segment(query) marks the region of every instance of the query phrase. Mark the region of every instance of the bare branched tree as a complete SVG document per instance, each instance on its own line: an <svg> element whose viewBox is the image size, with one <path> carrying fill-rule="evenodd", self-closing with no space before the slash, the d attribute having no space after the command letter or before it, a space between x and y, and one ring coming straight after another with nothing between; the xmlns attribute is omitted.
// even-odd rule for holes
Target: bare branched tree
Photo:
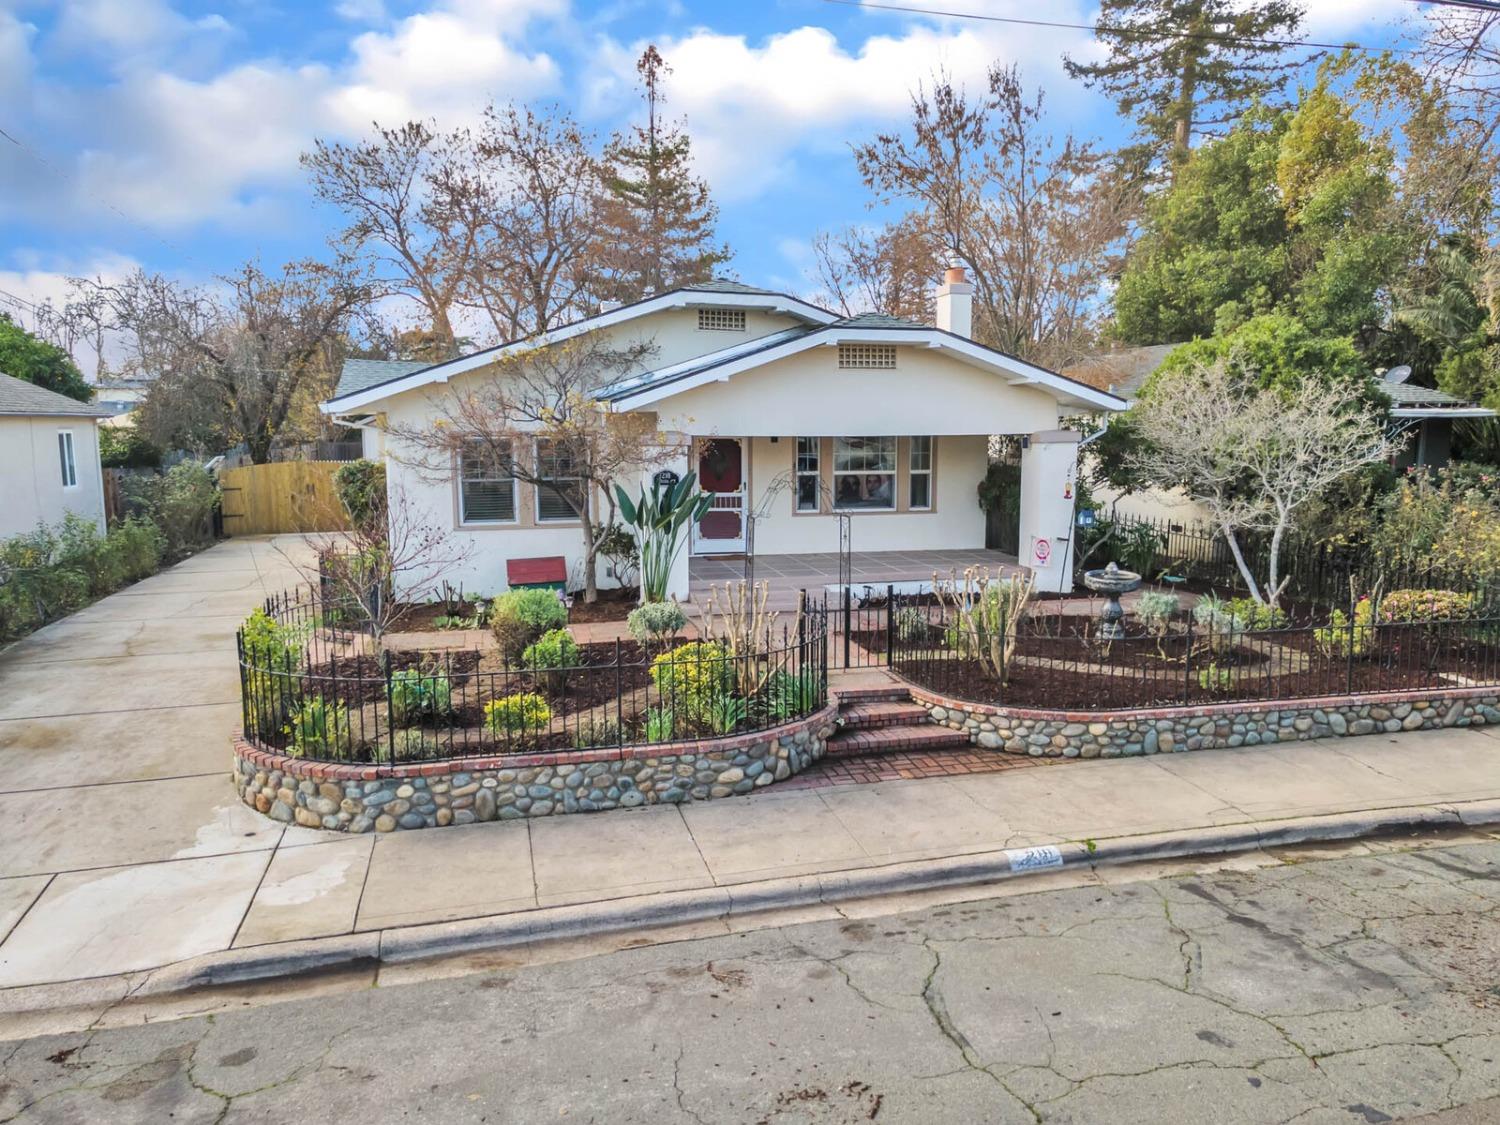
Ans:
<svg viewBox="0 0 1500 1125"><path fill-rule="evenodd" d="M589 314L593 304L587 291L592 258L598 248L600 177L593 153L594 141L568 114L554 107L541 112L510 106L500 110L491 107L472 150L455 148L432 171L429 216L438 228L467 231L465 242L473 247L462 273L458 294L460 302L483 313L502 342L521 339Z"/></svg>
<svg viewBox="0 0 1500 1125"><path fill-rule="evenodd" d="M816 277L821 290L819 299L848 316L864 313L878 313L929 323L932 319L932 286L941 269L937 241L922 225L918 215L874 229L851 226L839 232L820 232L813 240Z"/></svg>
<svg viewBox="0 0 1500 1125"><path fill-rule="evenodd" d="M394 129L375 126L375 138L350 145L316 140L314 149L301 157L319 197L342 210L350 223L339 238L344 253L372 258L374 276L380 292L405 294L417 302L428 315L431 331L448 355L457 353L458 339L452 319L459 293L473 269L476 227L447 208L433 205L431 186L438 169L472 163L472 142L464 130L440 135L430 123L412 121Z"/></svg>
<svg viewBox="0 0 1500 1125"><path fill-rule="evenodd" d="M483 466L485 477L511 477L542 492L548 500L577 518L583 540L585 601L597 601L596 559L616 516L611 486L676 455L681 450L656 430L655 416L639 412L614 413L595 396L600 388L640 369L654 349L645 343L621 346L592 333L560 343L503 354L492 369L431 399L431 422L392 427L389 454L434 481L449 482L468 465Z"/></svg>
<svg viewBox="0 0 1500 1125"><path fill-rule="evenodd" d="M272 444L283 434L297 407L331 391L331 375L338 368L336 354L353 311L369 299L370 289L343 264L294 263L271 275L252 262L206 288L185 287L162 276L138 271L123 282L99 288L132 354L132 365L157 377L147 397L153 415L166 427L189 418L213 427L228 441L244 441L255 463L269 461Z"/></svg>
<svg viewBox="0 0 1500 1125"><path fill-rule="evenodd" d="M1305 379L1290 388L1261 388L1255 378L1230 359L1161 379L1133 405L1129 415L1141 442L1132 459L1137 470L1154 485L1181 489L1206 507L1221 530L1249 591L1257 600L1275 605L1291 577L1280 574L1280 549L1302 506L1327 490L1328 486L1364 465L1384 460L1399 450L1400 442L1387 436L1382 420L1369 410L1362 386L1350 381ZM1267 575L1259 580L1246 561L1240 536L1251 531L1271 532Z"/></svg>
<svg viewBox="0 0 1500 1125"><path fill-rule="evenodd" d="M1041 94L1026 98L1016 68L992 67L984 96L974 100L943 75L913 95L911 134L886 133L854 150L864 182L885 202L902 200L915 205L945 254L966 266L975 286L974 329L978 339L1024 359L1059 367L1089 350L1105 311L1106 283L1119 264L1141 197L1136 175L1109 156L1070 136L1054 139L1043 115Z"/></svg>
<svg viewBox="0 0 1500 1125"><path fill-rule="evenodd" d="M1452 5L1429 5L1424 10L1425 33L1421 47L1421 57L1427 77L1438 86L1460 114L1486 141L1492 138L1500 124L1500 10Z"/></svg>
<svg viewBox="0 0 1500 1125"><path fill-rule="evenodd" d="M471 555L472 545L456 540L448 529L431 519L426 508L411 501L399 488L393 488L382 503L373 505L364 519L352 519L349 531L303 538L312 551L293 557L287 554L311 585L321 588L327 601L355 620L378 643L400 614L403 604L431 599L442 580ZM308 553L317 561L310 564L303 561Z"/></svg>

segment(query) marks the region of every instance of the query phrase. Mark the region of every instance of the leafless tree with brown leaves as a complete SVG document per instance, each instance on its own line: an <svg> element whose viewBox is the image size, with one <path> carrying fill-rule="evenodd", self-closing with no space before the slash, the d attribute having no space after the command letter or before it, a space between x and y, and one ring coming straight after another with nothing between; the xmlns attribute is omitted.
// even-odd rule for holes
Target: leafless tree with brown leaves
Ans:
<svg viewBox="0 0 1500 1125"><path fill-rule="evenodd" d="M352 313L370 299L370 288L345 264L293 263L278 273L268 273L252 261L208 287L185 287L163 276L138 271L119 284L98 287L132 353L134 366L157 377L147 397L160 399L152 408L168 426L175 412L217 428L228 441L244 441L255 464L269 461L272 444L282 435L297 408L330 391L336 356Z"/></svg>
<svg viewBox="0 0 1500 1125"><path fill-rule="evenodd" d="M879 313L929 324L933 313L932 288L941 269L937 254L937 242L914 215L874 230L852 226L837 232L819 232L812 243L817 281L821 291L816 298L849 317L863 313Z"/></svg>
<svg viewBox="0 0 1500 1125"><path fill-rule="evenodd" d="M1070 136L1055 138L1046 130L1042 95L1025 96L1017 68L994 66L984 94L974 99L943 74L913 95L911 133L884 133L855 149L856 165L881 202L904 201L915 206L943 252L966 267L975 286L974 328L977 339L1021 358L1058 367L1088 351L1104 314L1107 282L1120 263L1141 198L1137 177L1113 158Z"/></svg>
<svg viewBox="0 0 1500 1125"><path fill-rule="evenodd" d="M465 130L440 135L430 123L412 121L395 128L375 127L375 137L352 145L320 140L300 159L310 173L317 196L342 210L350 222L338 240L345 254L372 258L376 283L382 292L406 294L418 303L428 316L430 330L448 355L456 354L459 340L452 320L460 292L473 270L476 226L432 202L432 182L440 169L472 163L472 141Z"/></svg>
<svg viewBox="0 0 1500 1125"><path fill-rule="evenodd" d="M393 427L389 455L434 481L450 482L466 458L477 458L535 489L543 489L565 502L577 517L583 542L585 602L597 601L596 559L616 514L611 485L675 456L681 450L657 431L654 416L637 412L613 413L595 394L604 386L640 369L654 349L648 344L617 345L592 333L559 343L501 354L491 369L431 397L431 422Z"/></svg>
<svg viewBox="0 0 1500 1125"><path fill-rule="evenodd" d="M1437 84L1452 104L1458 116L1488 142L1500 127L1500 10L1432 5L1423 9L1424 34L1420 56L1427 78Z"/></svg>

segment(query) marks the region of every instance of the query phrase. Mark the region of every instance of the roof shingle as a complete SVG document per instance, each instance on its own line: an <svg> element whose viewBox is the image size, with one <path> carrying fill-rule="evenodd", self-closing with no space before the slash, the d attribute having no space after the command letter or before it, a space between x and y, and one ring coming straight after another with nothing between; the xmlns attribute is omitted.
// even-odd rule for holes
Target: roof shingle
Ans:
<svg viewBox="0 0 1500 1125"><path fill-rule="evenodd" d="M82 402L0 372L0 415L58 416L102 418L110 416L111 412L91 403Z"/></svg>

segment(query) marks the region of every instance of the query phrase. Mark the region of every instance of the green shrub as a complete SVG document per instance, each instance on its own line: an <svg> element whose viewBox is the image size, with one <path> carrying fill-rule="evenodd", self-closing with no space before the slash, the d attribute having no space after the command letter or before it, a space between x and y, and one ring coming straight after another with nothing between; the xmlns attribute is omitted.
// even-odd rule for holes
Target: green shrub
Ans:
<svg viewBox="0 0 1500 1125"><path fill-rule="evenodd" d="M662 647L685 627L687 619L682 607L674 601L645 603L631 611L627 619L627 626L632 636L643 646Z"/></svg>
<svg viewBox="0 0 1500 1125"><path fill-rule="evenodd" d="M818 706L822 695L820 678L815 671L808 669L795 674L779 670L771 676L759 696L767 717L776 722L781 722L809 714Z"/></svg>
<svg viewBox="0 0 1500 1125"><path fill-rule="evenodd" d="M624 741L621 724L611 718L592 718L581 721L572 732L572 743L575 749L587 749L606 746L614 746Z"/></svg>
<svg viewBox="0 0 1500 1125"><path fill-rule="evenodd" d="M1165 636L1171 618L1179 609L1179 599L1176 594L1165 591L1147 589L1140 592L1134 607L1136 616L1151 635L1159 637Z"/></svg>
<svg viewBox="0 0 1500 1125"><path fill-rule="evenodd" d="M656 707L646 710L644 720L644 732L645 740L650 743L658 743L672 741L675 736L676 720L674 711L668 707Z"/></svg>
<svg viewBox="0 0 1500 1125"><path fill-rule="evenodd" d="M1330 615L1328 625L1315 631L1315 641L1320 651L1329 656L1346 658L1351 652L1354 657L1361 658L1373 651L1375 645L1373 604L1366 598L1361 598L1355 607L1354 624L1351 631L1349 617L1341 610L1334 610Z"/></svg>
<svg viewBox="0 0 1500 1125"><path fill-rule="evenodd" d="M689 642L659 656L651 664L650 675L660 693L664 706L671 708L679 718L694 727L711 728L722 709L722 701L731 695L735 679L733 662L725 645L714 642Z"/></svg>
<svg viewBox="0 0 1500 1125"><path fill-rule="evenodd" d="M288 706L294 701L292 677L302 666L306 636L305 629L280 624L262 609L255 609L240 628L243 648L245 704L258 733L264 736L278 729L286 720Z"/></svg>
<svg viewBox="0 0 1500 1125"><path fill-rule="evenodd" d="M1198 673L1198 681L1200 688L1213 694L1220 694L1229 690L1232 685L1232 670L1227 667L1222 667L1211 661L1206 667L1200 669Z"/></svg>
<svg viewBox="0 0 1500 1125"><path fill-rule="evenodd" d="M342 758L352 757L352 742L350 716L347 706L335 701L331 702L319 695L305 699L292 714L284 731L290 736L290 753L296 757Z"/></svg>
<svg viewBox="0 0 1500 1125"><path fill-rule="evenodd" d="M439 756L444 747L442 739L433 733L419 728L409 728L395 731L393 741L396 760L428 759Z"/></svg>
<svg viewBox="0 0 1500 1125"><path fill-rule="evenodd" d="M517 693L490 702L484 707L485 724L492 733L499 734L503 733L524 735L538 733L551 721L552 713L545 699L536 693Z"/></svg>
<svg viewBox="0 0 1500 1125"><path fill-rule="evenodd" d="M355 527L368 527L376 520L383 519L386 505L386 469L383 463L360 459L341 465L334 475L334 486L340 502Z"/></svg>
<svg viewBox="0 0 1500 1125"><path fill-rule="evenodd" d="M98 428L101 466L107 468L158 468L161 464L164 453L162 448L149 440L142 434L137 426L130 425L114 426L105 425Z"/></svg>
<svg viewBox="0 0 1500 1125"><path fill-rule="evenodd" d="M1386 622L1426 622L1468 618L1474 614L1476 598L1472 595L1441 589L1405 589L1393 591L1382 599L1380 606L1380 619Z"/></svg>
<svg viewBox="0 0 1500 1125"><path fill-rule="evenodd" d="M731 734L747 721L749 709L747 701L741 697L730 695L724 695L714 699L701 716L701 723L708 733L721 736Z"/></svg>
<svg viewBox="0 0 1500 1125"><path fill-rule="evenodd" d="M451 709L452 687L448 676L436 668L425 669L405 669L397 672L391 677L390 694L391 721L398 726L409 726L447 714Z"/></svg>
<svg viewBox="0 0 1500 1125"><path fill-rule="evenodd" d="M522 666L534 671L545 671L575 666L578 659L579 647L566 629L554 629L547 632L523 651Z"/></svg>
<svg viewBox="0 0 1500 1125"><path fill-rule="evenodd" d="M1230 600L1225 605L1226 609L1244 629L1255 631L1285 628L1288 623L1288 615L1279 607L1259 602L1251 597L1245 596Z"/></svg>
<svg viewBox="0 0 1500 1125"><path fill-rule="evenodd" d="M514 660L522 654L526 648L547 632L565 626L567 621L567 609L554 591L543 589L521 589L509 591L496 597L489 606L490 627L504 656L509 660Z"/></svg>
<svg viewBox="0 0 1500 1125"><path fill-rule="evenodd" d="M211 541L212 535L212 513L219 497L218 487L212 476L200 463L184 461L159 476L131 476L124 479L124 492L134 511L155 523L165 538L166 552L174 558Z"/></svg>

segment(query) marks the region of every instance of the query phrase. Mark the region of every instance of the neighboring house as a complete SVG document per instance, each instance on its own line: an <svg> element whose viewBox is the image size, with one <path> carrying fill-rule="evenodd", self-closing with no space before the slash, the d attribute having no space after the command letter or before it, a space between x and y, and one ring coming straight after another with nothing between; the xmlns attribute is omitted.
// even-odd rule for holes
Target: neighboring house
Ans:
<svg viewBox="0 0 1500 1125"><path fill-rule="evenodd" d="M98 421L109 414L92 403L84 403L5 374L0 374L0 519L0 538L31 530L39 523L57 524L69 511L95 523L102 533L105 529L105 506L97 430Z"/></svg>
<svg viewBox="0 0 1500 1125"><path fill-rule="evenodd" d="M106 378L95 384L95 396L94 403L110 417L124 420L139 407L154 379L137 377Z"/></svg>
<svg viewBox="0 0 1500 1125"><path fill-rule="evenodd" d="M1410 435L1410 439L1392 464L1400 471L1415 466L1437 469L1449 464L1454 420L1469 418L1494 418L1497 412L1449 393L1404 382L1411 369L1399 368L1384 374L1381 388L1391 399L1391 432ZM1066 369L1064 374L1133 402L1147 378L1159 367L1178 344L1139 346L1097 355ZM1096 498L1122 514L1181 522L1202 520L1207 512L1180 491L1152 490L1122 494L1106 487L1095 490Z"/></svg>
<svg viewBox="0 0 1500 1125"><path fill-rule="evenodd" d="M936 299L937 327L879 315L844 317L785 294L722 281L682 288L613 309L534 338L437 364L350 362L324 412L369 434L367 447L387 458L388 487L476 548L452 579L480 592L503 589L509 560L563 555L576 582L582 553L581 532L559 488L536 489L461 457L444 480L420 471L398 434L439 420L448 387L493 376L497 357L595 332L621 344L650 343L654 352L643 369L595 392L611 411L649 413L673 453L669 468L695 471L715 504L690 539L693 556L837 553L842 515L848 515L853 552L975 550L984 547L985 518L976 500L991 434L1024 435L1020 561L1034 568L1042 588L1063 589L1079 434L1058 429L1063 416L1121 410L1126 403L1111 395L970 340L972 289L959 270L951 270ZM687 558L671 582L677 597L688 595ZM662 466L654 465L623 485L631 492ZM522 447L513 455L533 459L542 451Z"/></svg>

